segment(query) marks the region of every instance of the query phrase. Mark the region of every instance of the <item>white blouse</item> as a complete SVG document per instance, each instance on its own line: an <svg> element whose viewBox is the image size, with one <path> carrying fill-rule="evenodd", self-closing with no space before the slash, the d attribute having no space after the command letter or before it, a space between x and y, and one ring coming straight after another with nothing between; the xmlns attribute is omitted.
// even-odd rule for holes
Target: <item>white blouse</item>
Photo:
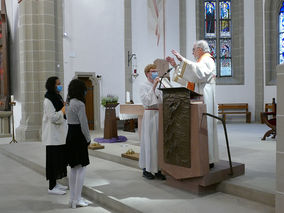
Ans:
<svg viewBox="0 0 284 213"><path fill-rule="evenodd" d="M64 115L62 111L61 110L57 112L56 111L52 103L49 99L45 98L43 104L43 110L42 131L42 142L46 145L62 145L66 143L67 128L67 124L65 118L64 120Z"/></svg>

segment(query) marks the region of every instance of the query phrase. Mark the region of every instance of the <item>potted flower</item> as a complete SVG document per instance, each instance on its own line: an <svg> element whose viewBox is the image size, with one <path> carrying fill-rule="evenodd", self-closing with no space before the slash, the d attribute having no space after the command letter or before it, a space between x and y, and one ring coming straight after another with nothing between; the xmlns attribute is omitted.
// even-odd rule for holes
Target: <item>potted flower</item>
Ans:
<svg viewBox="0 0 284 213"><path fill-rule="evenodd" d="M118 104L118 96L110 95L105 96L107 97L102 97L101 101L101 105L107 108L108 107L116 107Z"/></svg>

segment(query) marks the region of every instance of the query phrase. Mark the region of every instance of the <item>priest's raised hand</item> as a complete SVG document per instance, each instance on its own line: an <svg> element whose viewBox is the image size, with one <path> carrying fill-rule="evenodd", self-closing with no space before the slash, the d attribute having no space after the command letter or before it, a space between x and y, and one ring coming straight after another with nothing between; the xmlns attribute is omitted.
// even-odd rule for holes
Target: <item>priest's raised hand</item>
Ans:
<svg viewBox="0 0 284 213"><path fill-rule="evenodd" d="M174 59L175 58L173 58L169 56L166 58L166 61L170 63L173 67L176 67L177 65Z"/></svg>
<svg viewBox="0 0 284 213"><path fill-rule="evenodd" d="M170 51L172 52L172 55L173 53L180 62L183 61L183 56L179 55L181 54L175 50Z"/></svg>

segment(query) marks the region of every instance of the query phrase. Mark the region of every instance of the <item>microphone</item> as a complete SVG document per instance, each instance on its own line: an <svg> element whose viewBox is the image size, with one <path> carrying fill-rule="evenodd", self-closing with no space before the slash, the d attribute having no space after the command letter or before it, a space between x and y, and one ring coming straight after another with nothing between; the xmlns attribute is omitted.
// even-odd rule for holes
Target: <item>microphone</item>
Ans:
<svg viewBox="0 0 284 213"><path fill-rule="evenodd" d="M170 72L174 67L171 68L166 71L166 74Z"/></svg>
<svg viewBox="0 0 284 213"><path fill-rule="evenodd" d="M160 89L161 88L161 84L163 79L165 75L169 73L174 67L170 68L161 76L160 83L158 88Z"/></svg>

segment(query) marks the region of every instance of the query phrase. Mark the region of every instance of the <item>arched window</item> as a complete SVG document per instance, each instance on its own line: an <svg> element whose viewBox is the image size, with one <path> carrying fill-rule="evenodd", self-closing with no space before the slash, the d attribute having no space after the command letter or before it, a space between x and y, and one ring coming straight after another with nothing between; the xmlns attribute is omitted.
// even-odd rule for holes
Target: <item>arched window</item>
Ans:
<svg viewBox="0 0 284 213"><path fill-rule="evenodd" d="M211 50L211 54L213 55L216 60L217 68L217 73L218 77L232 77L232 58L231 54L232 44L232 33L231 35L232 30L231 11L231 0L214 0L209 1L205 0L204 3L204 20L205 18L204 27L205 27L204 32L204 36L208 43Z"/></svg>
<svg viewBox="0 0 284 213"><path fill-rule="evenodd" d="M278 59L279 57L279 62L281 65L284 61L284 3L283 1L282 6L280 9L279 16L279 54Z"/></svg>

